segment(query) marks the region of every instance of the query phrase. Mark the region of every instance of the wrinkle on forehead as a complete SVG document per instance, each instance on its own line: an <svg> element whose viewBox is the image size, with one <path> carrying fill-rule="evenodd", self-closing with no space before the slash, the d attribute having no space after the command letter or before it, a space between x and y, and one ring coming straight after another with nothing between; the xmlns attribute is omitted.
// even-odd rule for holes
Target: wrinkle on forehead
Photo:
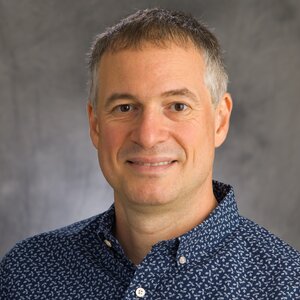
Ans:
<svg viewBox="0 0 300 300"><path fill-rule="evenodd" d="M165 92L186 89L198 96L196 88L205 88L204 79L205 62L203 56L193 47L179 47L174 44L169 44L168 48L165 49L154 47L150 44L145 44L142 50L127 49L114 53L107 53L104 55L100 65L98 81L100 83L98 93L100 99L107 99L113 94L130 94L139 98L147 98L156 97Z"/></svg>

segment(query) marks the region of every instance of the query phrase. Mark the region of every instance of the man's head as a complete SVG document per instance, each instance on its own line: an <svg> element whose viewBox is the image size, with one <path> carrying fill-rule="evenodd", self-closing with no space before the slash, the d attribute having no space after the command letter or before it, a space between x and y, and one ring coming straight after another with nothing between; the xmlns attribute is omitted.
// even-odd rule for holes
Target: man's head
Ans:
<svg viewBox="0 0 300 300"><path fill-rule="evenodd" d="M109 42L105 36L99 45L95 44L91 59L91 66L93 71L94 99L94 105L88 104L91 140L98 151L99 162L104 175L115 191L115 202L125 205L135 204L177 206L188 205L202 198L206 199L207 191L212 190L212 173L215 148L222 144L227 134L231 109L230 95L225 93L227 78L222 66L217 42L211 33L199 25L205 38L205 45L211 48L210 57L182 30L170 35L159 33L164 31L171 33L162 24L149 31L146 22L144 30L134 26L139 33L132 31L130 19L138 19L145 14L158 21L160 14L167 17L175 29L180 18L182 26L187 26L183 21L184 17L187 23L197 22L180 14L157 10L137 13L116 27L126 28L122 24L127 22L130 28L119 34ZM216 98L212 100L212 89L207 82L210 77L212 85L219 77L224 79L222 88L218 89ZM144 34L148 38L136 39ZM207 72L218 68L219 72ZM129 39L131 31L134 38ZM120 39L126 32L126 38ZM223 73L223 77L214 75ZM161 35L165 38L156 38Z"/></svg>
<svg viewBox="0 0 300 300"><path fill-rule="evenodd" d="M217 104L227 89L228 77L224 67L220 47L216 38L206 27L191 16L184 13L155 8L139 11L125 19L96 37L89 56L89 64L91 76L90 89L90 100L95 110L97 106L97 98L99 85L98 74L98 68L100 60L105 52L114 52L126 49L136 49L141 48L144 43L150 43L157 47L165 48L168 44L173 43L181 47L192 45L198 49L204 57L205 65L205 83L210 92L213 103Z"/></svg>

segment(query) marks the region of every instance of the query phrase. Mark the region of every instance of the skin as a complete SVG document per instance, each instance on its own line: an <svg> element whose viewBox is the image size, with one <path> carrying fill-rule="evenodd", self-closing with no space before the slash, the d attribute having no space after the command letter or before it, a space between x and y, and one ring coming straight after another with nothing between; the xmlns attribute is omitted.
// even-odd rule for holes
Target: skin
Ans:
<svg viewBox="0 0 300 300"><path fill-rule="evenodd" d="M204 75L205 67L202 55L196 48L191 45L184 48L171 44L164 48L159 48L145 43L141 49L130 49L104 54L99 64L99 74L98 105L96 111L88 104L88 110L91 140L98 152L99 163L104 175L114 190L114 196L116 215L115 234L129 259L138 265L157 242L179 236L188 231L203 221L217 205L212 188L212 174L215 148L221 145L226 138L233 101L228 93L224 94L217 106L213 105L209 91L204 83Z"/></svg>

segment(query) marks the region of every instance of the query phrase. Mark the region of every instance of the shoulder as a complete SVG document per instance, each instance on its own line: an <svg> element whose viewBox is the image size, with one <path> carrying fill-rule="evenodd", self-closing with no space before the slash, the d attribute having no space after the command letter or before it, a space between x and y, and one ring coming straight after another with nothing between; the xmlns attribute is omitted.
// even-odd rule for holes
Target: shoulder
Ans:
<svg viewBox="0 0 300 300"><path fill-rule="evenodd" d="M69 257L74 252L78 251L79 243L77 242L88 236L90 232L94 232L94 230L97 226L99 216L95 216L75 223L65 227L33 236L19 242L4 256L0 264L0 276L3 276L3 273L11 273L20 269L24 269L29 266L38 265L39 262L44 261L51 261L57 259L58 256L63 257L66 253L65 257Z"/></svg>
<svg viewBox="0 0 300 300"><path fill-rule="evenodd" d="M51 247L57 244L61 244L62 240L65 242L75 240L81 234L92 226L94 222L97 218L97 215L88 219L80 221L64 227L54 230L47 232L41 233L23 240L17 243L6 256L10 256L24 249L33 251L41 247Z"/></svg>
<svg viewBox="0 0 300 300"><path fill-rule="evenodd" d="M261 293L265 297L262 299L290 299L296 295L300 296L300 253L280 239L262 227L244 217L240 217L239 225L224 241L223 245L217 253L217 257L219 265L226 269L226 274L230 274L241 286L245 285L245 290L251 294L255 292Z"/></svg>
<svg viewBox="0 0 300 300"><path fill-rule="evenodd" d="M85 253L89 251L87 247L94 247L98 244L97 235L97 229L101 223L101 214L59 229L33 236L18 243L6 254L0 263L0 298L11 299L20 298L21 295L31 294L38 291L40 286L47 284L54 283L58 286L63 283L68 274L72 277L73 272L80 272L82 266L87 259Z"/></svg>
<svg viewBox="0 0 300 300"><path fill-rule="evenodd" d="M300 290L300 253L295 249L274 235L264 228L251 221L241 216L241 222L236 232L233 241L235 251L240 251L242 257L240 258L243 262L246 270L247 270L252 274L262 278L267 277L268 284L273 285L274 283L274 288L285 284L287 289L289 285L294 288L297 286Z"/></svg>
<svg viewBox="0 0 300 300"><path fill-rule="evenodd" d="M241 225L238 230L240 240L246 248L254 254L257 253L257 255L267 256L278 259L277 262L282 261L289 262L294 264L300 267L300 254L298 251L270 232L247 218L241 217Z"/></svg>
<svg viewBox="0 0 300 300"><path fill-rule="evenodd" d="M75 285L75 278L84 276L88 280L96 276L97 270L94 266L95 257L98 257L103 248L103 243L100 243L99 232L102 230L108 230L113 217L113 211L111 209L101 214L59 229L33 236L18 243L6 254L0 263L0 299L31 299L33 296L40 295L48 299L53 297L52 293L56 293L60 295L74 291L80 282L80 279ZM54 288L49 290L50 285Z"/></svg>

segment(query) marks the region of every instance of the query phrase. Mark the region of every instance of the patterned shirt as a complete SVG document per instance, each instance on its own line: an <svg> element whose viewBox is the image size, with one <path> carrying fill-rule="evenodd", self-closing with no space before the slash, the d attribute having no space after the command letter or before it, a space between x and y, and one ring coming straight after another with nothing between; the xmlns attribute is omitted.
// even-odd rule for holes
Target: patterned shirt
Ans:
<svg viewBox="0 0 300 300"><path fill-rule="evenodd" d="M235 201L233 190L230 186L214 181L214 192L219 204L206 220L182 236L155 244L141 263L136 266L126 257L122 248L112 233L115 216L114 207L99 215L61 229L35 236L19 243L2 259L0 271L0 299L31 299L71 299L103 299L225 299L300 299L300 253L251 221L239 215Z"/></svg>

